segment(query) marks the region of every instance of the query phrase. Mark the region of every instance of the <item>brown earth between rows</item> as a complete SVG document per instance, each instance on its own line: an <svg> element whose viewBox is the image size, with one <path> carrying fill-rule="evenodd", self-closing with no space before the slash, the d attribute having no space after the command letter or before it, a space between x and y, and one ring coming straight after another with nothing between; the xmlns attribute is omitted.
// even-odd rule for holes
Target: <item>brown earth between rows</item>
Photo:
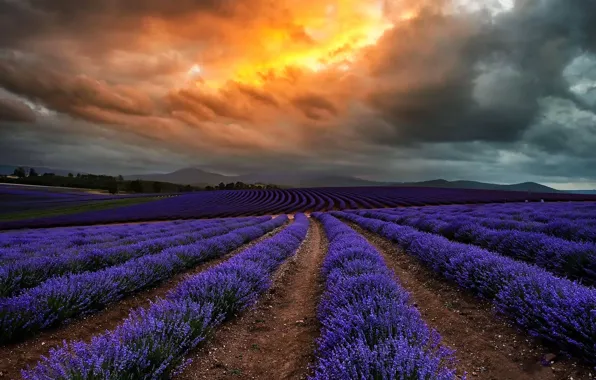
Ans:
<svg viewBox="0 0 596 380"><path fill-rule="evenodd" d="M319 332L319 324L316 318L316 309L323 287L320 276L320 267L327 250L327 241L319 221L312 219L307 237L294 258L282 266L275 276L273 287L254 308L246 312L238 318L226 324L215 333L214 339L190 357L194 360L176 379L181 380L200 379L305 379L309 372L309 363L313 362L315 345Z"/></svg>
<svg viewBox="0 0 596 380"><path fill-rule="evenodd" d="M217 259L211 260L192 269L179 274L154 287L127 297L111 305L99 312L44 332L27 341L0 347L0 378L13 379L21 378L20 371L28 366L34 366L42 356L47 356L51 348L61 345L63 341L80 340L89 341L93 336L115 328L127 317L132 309L148 306L152 301L163 296L187 277L192 276L221 263L236 254L268 238L277 233L287 225L286 224L249 243Z"/></svg>
<svg viewBox="0 0 596 380"><path fill-rule="evenodd" d="M457 368L460 375L467 371L467 379L506 380L576 380L593 379L596 371L586 366L555 356L550 366L543 366L540 361L547 355L552 356L552 351L536 342L533 338L518 331L508 323L496 316L489 302L482 301L453 284L438 278L436 274L427 269L413 257L408 255L389 241L367 231L352 223L347 223L360 233L381 252L387 265L394 271L399 282L410 294L414 306L418 308L427 324L442 336L444 344L456 350Z"/></svg>

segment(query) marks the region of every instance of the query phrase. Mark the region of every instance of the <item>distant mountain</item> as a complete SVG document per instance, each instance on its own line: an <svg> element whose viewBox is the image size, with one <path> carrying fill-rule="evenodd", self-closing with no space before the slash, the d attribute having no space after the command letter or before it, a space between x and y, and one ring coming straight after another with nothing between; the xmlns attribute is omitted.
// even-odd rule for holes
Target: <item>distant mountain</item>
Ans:
<svg viewBox="0 0 596 380"><path fill-rule="evenodd" d="M280 172L273 171L269 172L253 173L235 176L228 176L210 172L197 168L186 168L171 173L135 175L125 176L124 178L130 180L139 179L149 181L158 181L197 186L216 185L222 182L226 183L233 182L272 184L287 187L337 187L360 186L378 186L380 183L347 176L325 176L323 173L291 170Z"/></svg>
<svg viewBox="0 0 596 380"><path fill-rule="evenodd" d="M516 184L505 185L488 183L473 181L457 180L459 181L449 181L442 179L437 180L419 182L413 182L397 184L395 185L408 186L435 187L448 188L480 189L487 190L495 190L516 191L548 193L556 193L561 191L533 182L527 182Z"/></svg>
<svg viewBox="0 0 596 380"><path fill-rule="evenodd" d="M235 177L225 176L220 174L208 172L197 168L185 168L171 173L159 174L154 174L134 175L124 176L125 179L130 180L141 179L139 180L152 181L167 182L185 185L203 186L210 185L216 185L221 182L228 183L234 181L235 183Z"/></svg>
<svg viewBox="0 0 596 380"><path fill-rule="evenodd" d="M552 193L560 192L558 190L533 182L505 185L463 180L451 181L440 179L417 182L390 182L372 181L350 176L340 176L318 171L288 169L287 171L273 171L254 173L236 176L228 176L210 172L199 168L186 168L171 173L161 174L152 174L125 176L125 179L140 179L148 181L158 181L197 186L216 185L222 182L226 183L233 182L272 184L287 187L315 187L398 186L455 188L533 192Z"/></svg>
<svg viewBox="0 0 596 380"><path fill-rule="evenodd" d="M233 177L236 180L246 183L263 183L289 187L336 187L375 186L384 185L383 183L371 181L349 176L328 175L328 174L316 171L289 170L284 172L273 172L255 173Z"/></svg>

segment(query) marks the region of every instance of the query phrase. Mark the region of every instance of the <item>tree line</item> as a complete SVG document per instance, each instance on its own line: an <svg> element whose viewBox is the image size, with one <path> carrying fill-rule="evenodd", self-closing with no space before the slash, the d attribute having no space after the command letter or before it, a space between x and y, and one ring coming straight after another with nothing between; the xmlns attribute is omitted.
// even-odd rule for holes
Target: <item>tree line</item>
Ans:
<svg viewBox="0 0 596 380"><path fill-rule="evenodd" d="M0 176L0 182L59 187L66 187L90 189L103 190L111 194L124 193L174 193L200 191L229 190L260 189L270 189L279 188L278 186L266 184L248 184L241 182L221 183L217 185L204 187L178 184L166 182L138 180L125 180L122 175L116 176L86 174L76 173L78 174L69 173L65 176L52 173L45 173L41 175L33 168L27 169L23 167L19 167L14 170L12 176Z"/></svg>

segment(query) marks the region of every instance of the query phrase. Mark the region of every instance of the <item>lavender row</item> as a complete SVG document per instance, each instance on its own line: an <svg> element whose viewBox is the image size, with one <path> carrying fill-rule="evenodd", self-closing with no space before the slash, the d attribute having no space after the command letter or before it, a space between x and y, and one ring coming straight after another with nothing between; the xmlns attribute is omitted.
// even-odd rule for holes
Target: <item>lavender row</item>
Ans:
<svg viewBox="0 0 596 380"><path fill-rule="evenodd" d="M596 221L596 203L592 202L569 202L565 203L535 203L531 204L519 203L478 205L456 205L442 206L443 211L459 215L478 216L483 217L490 214L493 218L531 223L549 223L555 220L564 220L567 222L573 222L593 225ZM432 209L420 208L420 212L432 212Z"/></svg>
<svg viewBox="0 0 596 380"><path fill-rule="evenodd" d="M490 229L509 230L516 230L526 232L530 232L543 234L570 241L596 243L596 228L584 225L585 223L574 220L569 220L555 217L550 222L546 223L531 221L519 221L511 219L506 219L498 218L489 213L477 213L472 214L451 212L441 207L433 207L422 211L413 209L403 210L382 210L383 213L399 216L403 218L420 219L424 218L431 219L439 219L445 222L470 223L479 224Z"/></svg>
<svg viewBox="0 0 596 380"><path fill-rule="evenodd" d="M146 236L148 230L157 233L166 233L173 230L181 231L186 228L191 231L194 227L190 221L175 221L173 222L143 223L119 225L97 225L89 227L73 227L46 229L26 230L0 233L0 253L4 249L9 248L24 253L35 253L47 243L51 241L53 250L82 247L100 244L115 244L132 238L138 240L140 235ZM211 222L223 221L226 219L216 219ZM202 220L192 223L203 223L206 221Z"/></svg>
<svg viewBox="0 0 596 380"><path fill-rule="evenodd" d="M93 338L90 343L72 342L51 351L49 357L43 359L33 368L23 371L23 377L28 380L55 379L162 379L169 378L184 365L184 356L191 350L206 340L213 330L225 320L254 304L260 295L270 287L272 273L287 259L293 255L305 237L308 229L308 219L300 213L294 223L276 235L246 250L229 260L219 265L186 280L168 294L166 298L153 304L148 308L135 311L116 329Z"/></svg>
<svg viewBox="0 0 596 380"><path fill-rule="evenodd" d="M325 290L318 309L318 317L322 326L321 336L318 341L313 380L350 379L455 379L452 352L440 345L440 336L424 323L418 310L410 305L410 295L395 282L393 272L386 266L380 254L359 234L329 214L317 214L317 218L322 222L329 240L329 251L324 261L322 271L325 282Z"/></svg>
<svg viewBox="0 0 596 380"><path fill-rule="evenodd" d="M88 314L104 308L108 304L162 281L185 269L193 267L208 260L219 257L264 234L286 223L288 217L284 215L257 225L241 228L220 236L198 241L188 245L172 247L158 254L143 256L120 265L94 272L87 272L50 279L39 286L29 290L16 297L0 299L0 344L18 340L44 329L57 325L73 318Z"/></svg>
<svg viewBox="0 0 596 380"><path fill-rule="evenodd" d="M554 220L547 223L531 222L523 222L510 219L499 219L488 214L470 217L459 215L454 215L442 216L442 220L449 221L446 219L465 221L472 223L478 223L487 228L505 230L517 230L544 234L571 241L596 243L596 229L592 227L586 227L584 223L560 218L554 218Z"/></svg>
<svg viewBox="0 0 596 380"><path fill-rule="evenodd" d="M499 313L509 318L512 322L525 329L531 335L552 343L562 351L580 358L589 363L596 364L596 290L578 284L569 280L556 277L540 268L500 256L478 247L452 242L443 237L419 231L413 228L362 217L354 214L340 212L334 214L354 222L368 230L396 242L401 248L440 275L479 296L491 300Z"/></svg>
<svg viewBox="0 0 596 380"><path fill-rule="evenodd" d="M234 220L229 220L224 224L205 221L202 229L166 237L160 237L140 242L136 244L118 246L107 249L96 249L92 247L81 252L77 251L71 252L65 251L62 256L36 257L17 261L0 267L0 297L8 297L14 295L23 290L34 287L53 277L99 270L124 263L130 260L147 255L156 254L170 247L190 244L203 239L227 233L235 229L261 223L271 219L270 217L255 217L251 220L235 222Z"/></svg>
<svg viewBox="0 0 596 380"><path fill-rule="evenodd" d="M104 226L84 227L86 228L74 227L55 229L25 230L28 233L12 234L8 233L0 234L0 259L4 261L17 260L24 257L58 255L65 250L82 249L92 245L106 247L132 240L138 241L141 236L146 238L148 230L152 234L164 234L174 230L183 232L184 228L190 229L194 228L191 223L186 222L183 226L169 222L166 228L165 223L153 224L143 224L118 226L118 230L113 227L108 229Z"/></svg>
<svg viewBox="0 0 596 380"><path fill-rule="evenodd" d="M541 221L527 220L522 221L512 218L500 217L494 213L494 207L488 208L479 208L477 211L468 213L464 211L460 212L456 209L443 206L439 208L432 207L425 210L408 210L408 212L416 212L416 216L423 216L436 217L438 213L443 220L448 218L462 220L475 221L480 223L486 227L496 229L511 229L524 231L541 233L573 241L587 241L596 242L596 228L584 219L569 219L563 218L556 212L549 214L539 214L545 217L546 222ZM403 210L395 210L395 214L402 214Z"/></svg>
<svg viewBox="0 0 596 380"><path fill-rule="evenodd" d="M73 256L78 253L84 253L91 250L105 250L117 247L122 248L154 239L159 239L175 235L189 234L195 231L199 228L207 228L216 227L228 223L254 221L254 217L244 218L207 220L185 221L171 225L165 228L151 224L145 224L141 227L131 228L131 235L105 241L95 243L79 244L71 244L77 241L83 242L75 238L70 240L68 235L53 235L52 229L48 229L44 230L45 236L44 240L39 239L31 242L25 246L15 247L0 249L0 265L4 265L16 261L42 257L48 258L55 257L60 257L66 255Z"/></svg>
<svg viewBox="0 0 596 380"><path fill-rule="evenodd" d="M442 221L440 210L437 210L437 217L414 218L403 215L397 215L375 211L362 211L357 213L364 216L410 226L424 231L442 235L447 238L463 243L476 245L491 251L539 266L557 275L580 281L588 285L596 284L596 244L589 242L574 242L538 233L513 230L496 230L483 227L473 221L462 221L458 220L448 221Z"/></svg>

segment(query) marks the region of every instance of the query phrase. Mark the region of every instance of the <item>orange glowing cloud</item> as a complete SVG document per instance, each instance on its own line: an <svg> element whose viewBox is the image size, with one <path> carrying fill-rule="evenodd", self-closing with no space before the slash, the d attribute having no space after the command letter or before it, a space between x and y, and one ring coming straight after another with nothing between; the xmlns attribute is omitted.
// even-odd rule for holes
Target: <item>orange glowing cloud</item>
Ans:
<svg viewBox="0 0 596 380"><path fill-rule="evenodd" d="M268 79L287 75L288 70L297 69L315 73L327 70L347 72L359 58L363 48L375 44L382 35L393 27L394 23L386 12L386 4L381 1L333 0L325 2L309 0L295 5L291 8L285 8L251 23L241 30L236 28L219 41L227 46L213 46L212 52L202 52L189 68L188 75L194 78L201 78L197 85L218 88L230 80L250 85L263 85ZM410 9L402 11L401 20L408 20L415 17L416 11ZM216 51L220 52L219 57L215 57Z"/></svg>

